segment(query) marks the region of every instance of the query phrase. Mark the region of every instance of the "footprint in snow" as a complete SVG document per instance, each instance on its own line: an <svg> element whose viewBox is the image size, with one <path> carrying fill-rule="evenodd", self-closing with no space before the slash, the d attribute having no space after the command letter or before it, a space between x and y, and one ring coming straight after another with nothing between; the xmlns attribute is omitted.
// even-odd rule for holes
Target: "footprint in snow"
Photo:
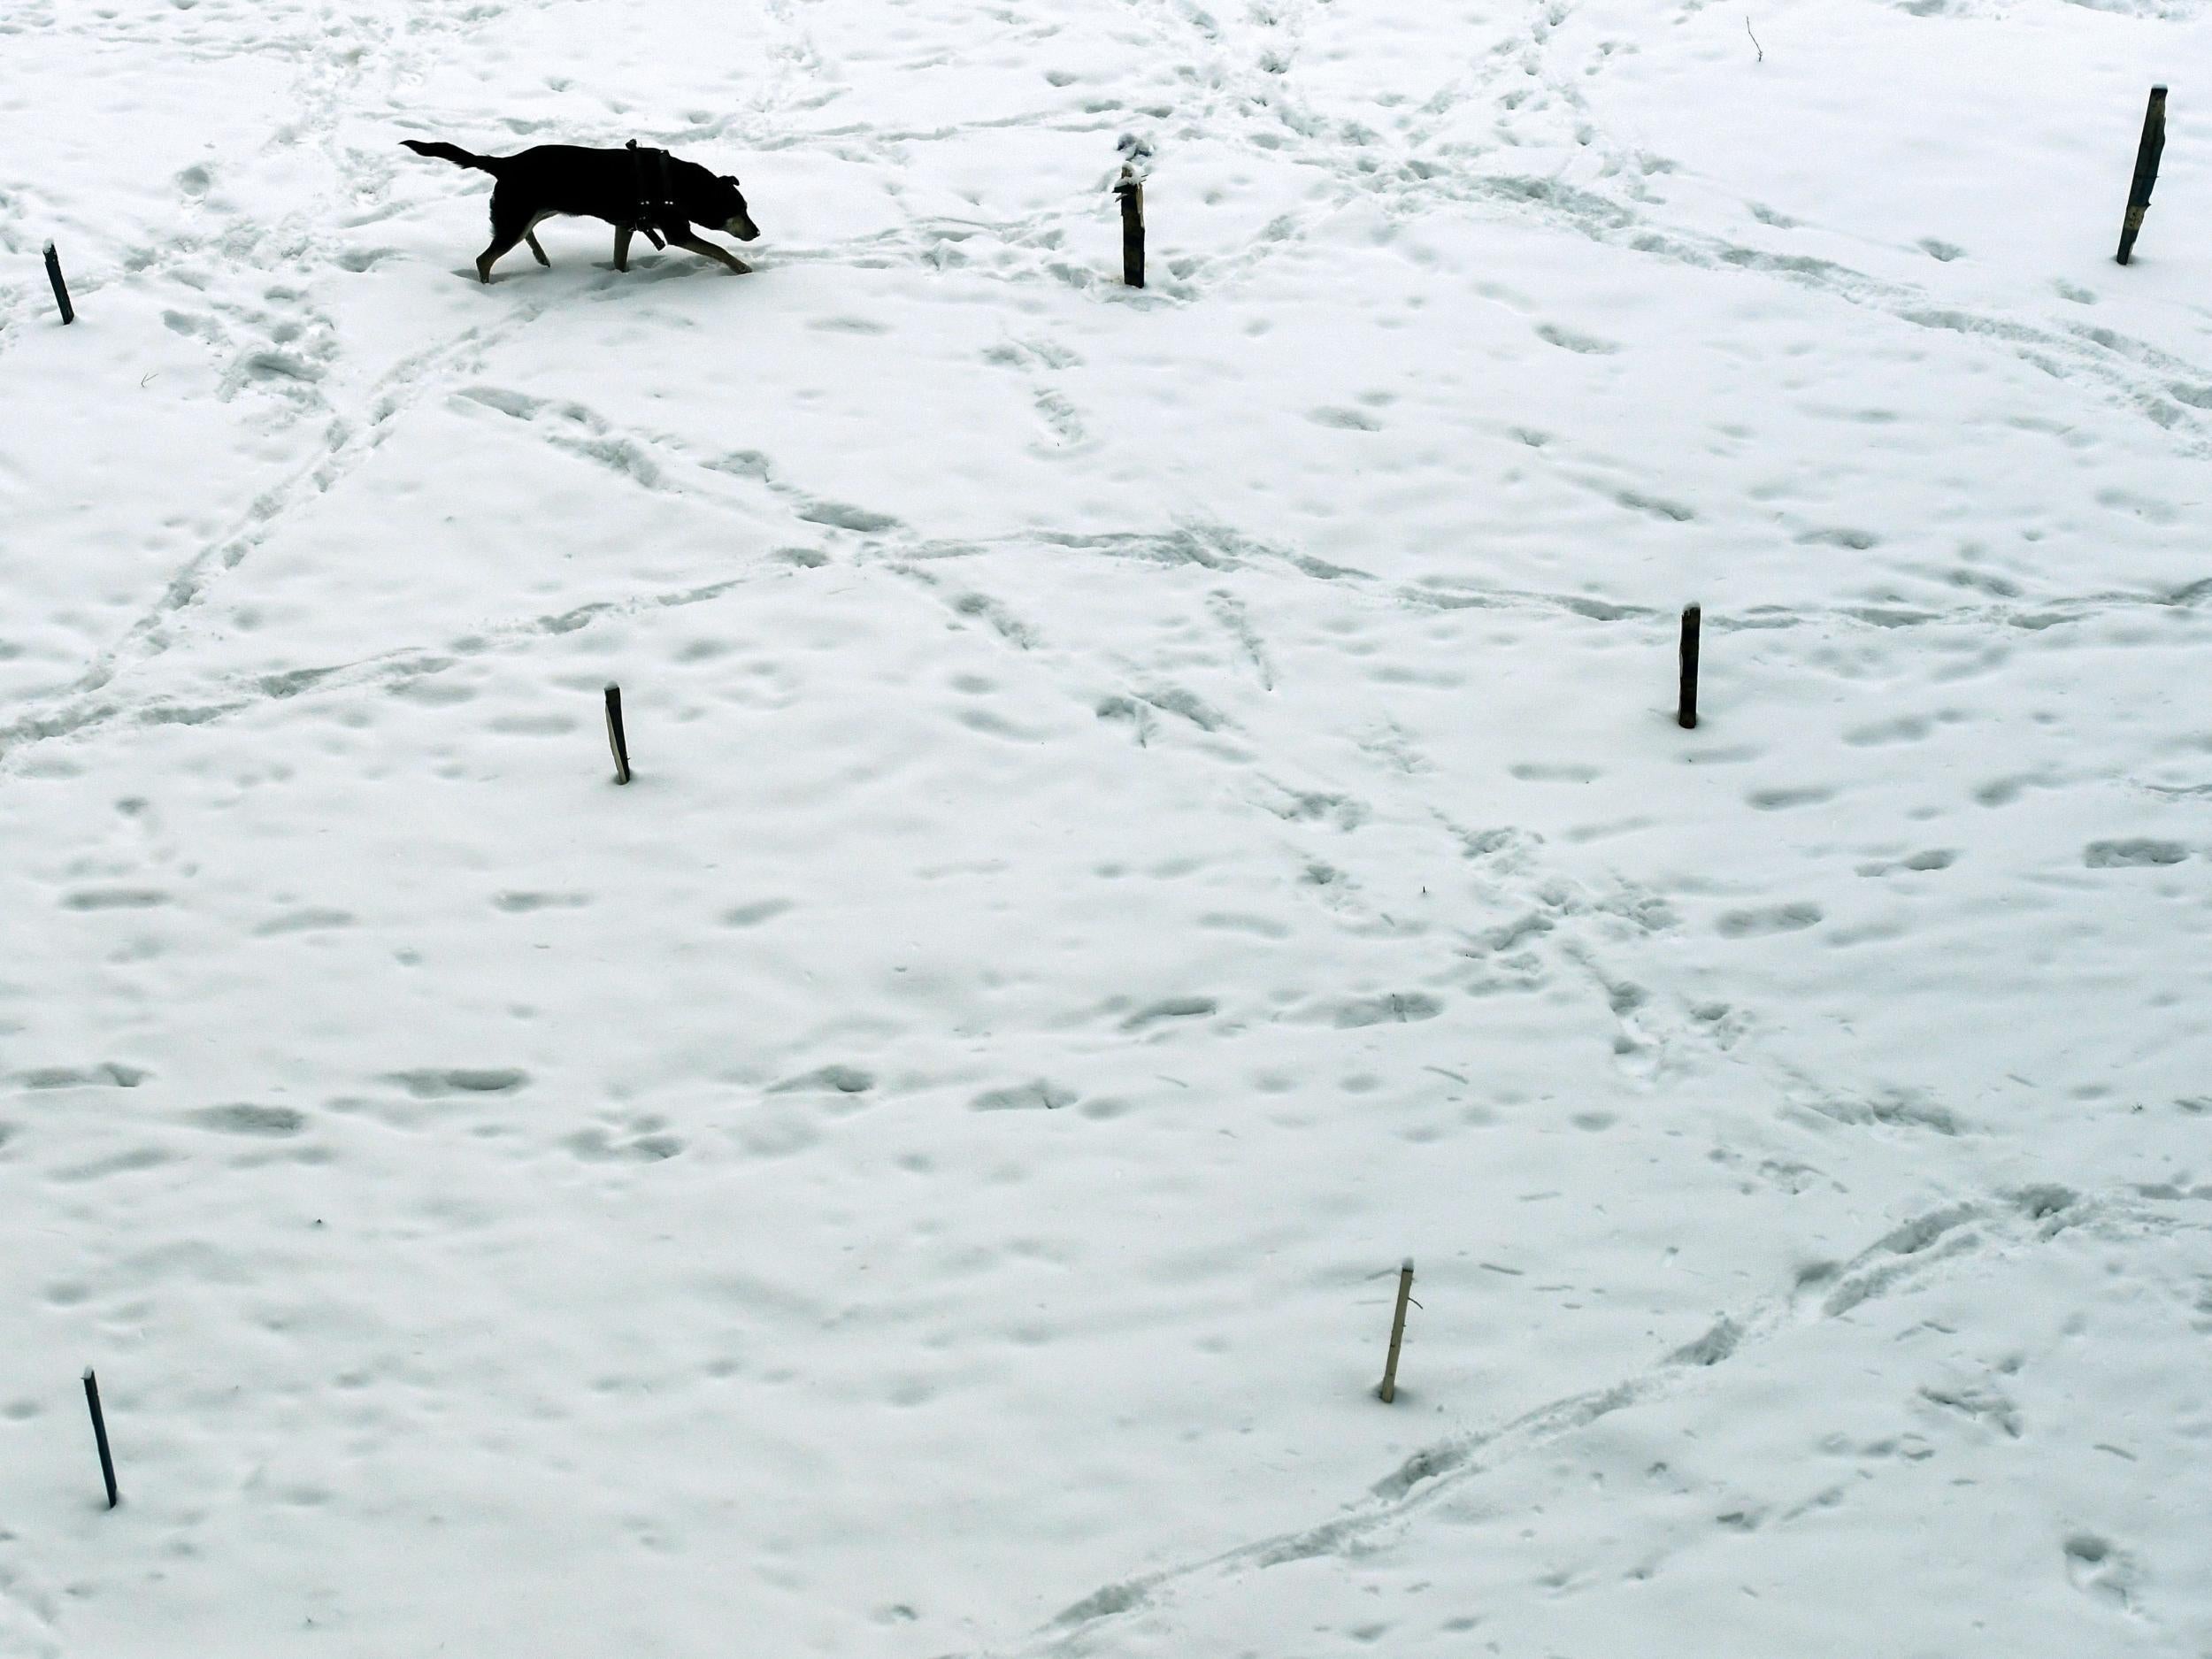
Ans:
<svg viewBox="0 0 2212 1659"><path fill-rule="evenodd" d="M2179 842L2146 838L2093 841L2085 849L2084 862L2090 868L2116 868L2170 865L2185 861L2189 856L2187 848Z"/></svg>
<svg viewBox="0 0 2212 1659"><path fill-rule="evenodd" d="M1823 918L1823 910L1811 903L1795 903L1725 912L1717 923L1717 930L1725 938L1757 937L1799 931L1816 926Z"/></svg>

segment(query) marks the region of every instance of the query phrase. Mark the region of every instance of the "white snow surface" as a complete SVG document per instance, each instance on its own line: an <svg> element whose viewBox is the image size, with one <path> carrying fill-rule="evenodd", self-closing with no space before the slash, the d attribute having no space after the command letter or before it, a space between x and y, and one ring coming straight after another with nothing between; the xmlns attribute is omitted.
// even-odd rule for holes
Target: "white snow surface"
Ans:
<svg viewBox="0 0 2212 1659"><path fill-rule="evenodd" d="M626 1656L2179 1656L2211 1653L2212 605L2212 21L2185 0L13 0L0 18L0 1655ZM479 286L487 180L401 150L405 136L491 150L637 139L740 175L764 233L744 278L672 249L614 273L605 226L557 220ZM2174 87L2164 169L2133 265L2112 261L2145 93ZM1123 288L1113 181L1125 134L1149 145L1150 287ZM1703 724L1673 722L1676 614L1704 604ZM1395 1404L1376 1398L1401 1258L1418 1263ZM99 1372L124 1501L105 1509L79 1376ZM636 781L614 786L599 704L622 685ZM81 315L59 326L38 256L54 240Z"/></svg>

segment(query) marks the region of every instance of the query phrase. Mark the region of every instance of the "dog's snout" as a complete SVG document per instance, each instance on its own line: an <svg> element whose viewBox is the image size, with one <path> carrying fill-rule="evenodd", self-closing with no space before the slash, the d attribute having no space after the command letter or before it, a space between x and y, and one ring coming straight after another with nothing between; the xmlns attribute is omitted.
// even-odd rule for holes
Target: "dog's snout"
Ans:
<svg viewBox="0 0 2212 1659"><path fill-rule="evenodd" d="M760 233L748 214L740 214L726 221L726 228L728 233L742 241L749 242L757 239Z"/></svg>

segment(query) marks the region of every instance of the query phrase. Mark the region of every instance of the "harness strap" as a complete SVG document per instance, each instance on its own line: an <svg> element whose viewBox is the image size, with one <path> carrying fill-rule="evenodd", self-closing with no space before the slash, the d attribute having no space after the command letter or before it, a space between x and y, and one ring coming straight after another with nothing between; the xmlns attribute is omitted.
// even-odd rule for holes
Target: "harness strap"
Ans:
<svg viewBox="0 0 2212 1659"><path fill-rule="evenodd" d="M633 157L634 188L636 198L636 228L642 230L657 250L665 246L656 223L673 224L684 217L677 211L669 179L670 153L664 150L641 150L634 138L625 144ZM655 157L655 188L648 189L646 157Z"/></svg>

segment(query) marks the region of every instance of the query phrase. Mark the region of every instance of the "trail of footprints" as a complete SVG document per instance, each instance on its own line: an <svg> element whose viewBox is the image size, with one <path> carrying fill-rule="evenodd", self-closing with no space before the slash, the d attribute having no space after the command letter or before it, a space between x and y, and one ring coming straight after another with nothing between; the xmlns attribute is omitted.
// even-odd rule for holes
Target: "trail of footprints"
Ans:
<svg viewBox="0 0 2212 1659"><path fill-rule="evenodd" d="M1327 1521L1254 1540L1209 1556L1108 1584L1073 1602L1025 1641L967 1655L964 1659L1030 1659L1092 1651L1103 1626L1133 1613L1171 1606L1179 1595L1287 1563L1323 1556L1357 1557L1400 1521L1509 1463L1535 1455L1607 1417L1687 1389L1712 1387L1744 1350L1783 1338L1794 1327L1846 1317L1865 1303L1926 1286L1956 1263L2033 1248L2076 1228L2118 1238L2186 1225L2203 1232L2202 1220L2178 1221L2170 1208L2174 1198L2212 1196L2205 1189L2166 1196L2144 1191L2094 1197L2044 1184L1932 1210L1893 1228L1854 1257L1801 1268L1788 1288L1717 1320L1657 1363L1611 1383L1543 1403L1497 1426L1450 1435L1424 1447ZM2131 1552L2098 1533L2074 1531L2060 1540L2064 1571L2078 1589L2130 1610L2139 1571ZM2002 1434L2012 1409L2001 1385L1961 1389L1923 1388L1922 1397L1931 1408L1986 1421ZM1762 1517L1721 1516L1751 1531Z"/></svg>

